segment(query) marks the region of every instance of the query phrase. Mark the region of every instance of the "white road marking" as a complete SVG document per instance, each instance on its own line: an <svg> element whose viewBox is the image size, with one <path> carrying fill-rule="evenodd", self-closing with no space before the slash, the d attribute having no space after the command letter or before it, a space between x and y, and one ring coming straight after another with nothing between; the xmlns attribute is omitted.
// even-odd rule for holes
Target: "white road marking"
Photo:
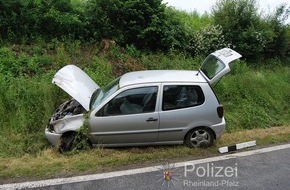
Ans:
<svg viewBox="0 0 290 190"><path fill-rule="evenodd" d="M65 178L52 179L48 180L34 181L31 182L17 183L0 185L0 190L8 190L21 189L34 188L50 186L82 182L111 178L138 174L152 172L160 170L160 166L153 166L151 167L139 168L135 169L120 171L112 172L97 174L81 176ZM248 156L280 150L290 148L290 144L284 144L286 145L281 145L265 148L248 151L231 154L220 156L215 157L196 160L175 163L173 167L182 167L186 165L200 164L218 161Z"/></svg>

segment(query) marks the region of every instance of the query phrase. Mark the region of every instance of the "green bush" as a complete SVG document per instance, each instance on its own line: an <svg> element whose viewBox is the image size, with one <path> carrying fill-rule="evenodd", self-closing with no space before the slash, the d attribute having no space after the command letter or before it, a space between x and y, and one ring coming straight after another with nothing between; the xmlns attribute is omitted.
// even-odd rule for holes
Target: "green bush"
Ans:
<svg viewBox="0 0 290 190"><path fill-rule="evenodd" d="M24 75L33 75L37 73L39 74L43 72L44 72L44 67L50 66L52 63L52 59L47 54L43 54L39 52L38 52L37 48L35 49L36 53L32 52L33 55L31 56L25 52L20 52L12 50L11 48L3 47L4 48L0 48L0 73L7 75L14 76L14 77Z"/></svg>
<svg viewBox="0 0 290 190"><path fill-rule="evenodd" d="M222 26L225 36L225 40L231 42L237 51L241 53L244 57L252 60L255 59L262 59L268 55L281 57L285 56L287 39L286 34L287 26L283 23L283 19L280 17L286 18L289 13L285 6L279 7L275 13L266 18L258 12L257 0L219 0L213 8L212 12L215 24Z"/></svg>
<svg viewBox="0 0 290 190"><path fill-rule="evenodd" d="M39 1L35 1L36 10L35 11L38 18L34 21L36 21L37 29L38 34L44 37L45 39L50 40L54 38L62 39L63 38L75 40L76 39L80 39L82 35L84 26L83 17L83 12L82 12L84 8L79 8L85 5L77 2L78 7L73 5L71 0L41 0Z"/></svg>
<svg viewBox="0 0 290 190"><path fill-rule="evenodd" d="M266 58L273 57L285 58L286 56L290 57L289 55L287 55L287 51L290 51L290 36L289 34L290 30L290 26L289 22L288 25L285 23L287 18L290 16L290 5L287 9L286 5L282 5L276 8L276 12L268 17L266 21L266 26L267 24L268 29L272 30L274 34L273 39L268 45L265 51Z"/></svg>
<svg viewBox="0 0 290 190"><path fill-rule="evenodd" d="M32 0L2 0L0 3L0 37L6 41L17 43L32 43L39 37L49 40L56 38L63 39L61 38L70 39L80 39L82 35L84 26L83 17L83 12L84 8L79 8L84 6L82 1L74 1L74 5L70 0L38 0L40 1Z"/></svg>
<svg viewBox="0 0 290 190"><path fill-rule="evenodd" d="M183 24L188 28L191 30L199 30L208 25L214 25L214 21L212 16L208 13L200 14L196 11L188 12L180 10L177 10L173 8L170 9L174 12L170 14L175 14L178 19Z"/></svg>
<svg viewBox="0 0 290 190"><path fill-rule="evenodd" d="M98 42L103 38L115 39L119 45L124 46L132 44L139 49L162 50L167 50L174 46L181 47L180 41L182 40L183 32L180 22L173 17L166 11L166 7L161 0L154 0L150 1L142 0L127 0L123 1L113 0L90 0L87 4L86 17L89 30L89 36Z"/></svg>
<svg viewBox="0 0 290 190"><path fill-rule="evenodd" d="M193 50L192 53L195 55L207 55L219 49L226 47L231 47L231 44L226 42L225 38L224 37L222 27L218 25L214 26L212 25L208 25L195 32L190 42L191 45Z"/></svg>

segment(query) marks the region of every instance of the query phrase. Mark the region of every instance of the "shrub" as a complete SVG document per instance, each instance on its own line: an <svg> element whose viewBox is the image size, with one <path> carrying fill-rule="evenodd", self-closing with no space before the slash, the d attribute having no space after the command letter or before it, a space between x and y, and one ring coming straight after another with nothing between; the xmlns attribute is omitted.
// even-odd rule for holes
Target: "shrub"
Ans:
<svg viewBox="0 0 290 190"><path fill-rule="evenodd" d="M236 47L237 51L244 55L244 57L249 58L259 58L263 57L263 53L267 47L268 43L272 41L274 36L274 32L267 26L262 18L258 13L258 9L257 5L256 0L220 0L215 5L212 10L213 15L215 24L222 26L226 40L232 43Z"/></svg>
<svg viewBox="0 0 290 190"><path fill-rule="evenodd" d="M225 47L229 47L232 45L229 43L227 43L224 37L222 27L218 25L212 26L213 25L209 25L203 28L202 28L194 33L193 37L190 42L194 55L207 55L212 52L213 52L218 49L220 49Z"/></svg>
<svg viewBox="0 0 290 190"><path fill-rule="evenodd" d="M150 1L140 0L127 0L123 1L115 0L90 0L87 4L86 17L88 25L89 36L91 36L95 41L99 41L103 38L108 38L116 40L117 44L123 46L132 44L139 49L162 50L166 50L175 45L182 47L179 43L183 36L181 25L180 25L178 20L166 13L166 7L161 0L154 0Z"/></svg>
<svg viewBox="0 0 290 190"><path fill-rule="evenodd" d="M3 47L4 48L0 48L0 73L10 76L17 77L15 76L31 75L43 73L45 69L45 67L50 66L52 63L52 59L46 54L40 53L37 49L36 47L35 52L36 53L32 52L32 55L29 55L25 52L12 50L11 48Z"/></svg>
<svg viewBox="0 0 290 190"><path fill-rule="evenodd" d="M274 57L285 58L287 55L287 51L289 51L290 49L290 35L286 33L288 32L289 34L290 30L290 26L288 22L288 26L285 22L290 15L290 5L287 9L286 5L282 5L278 7L277 7L275 12L267 18L266 22L268 29L268 30L272 30L274 34L273 36L273 40L269 42L267 47L265 51L265 55L268 57Z"/></svg>
<svg viewBox="0 0 290 190"><path fill-rule="evenodd" d="M80 8L73 5L71 1L63 0L41 0L36 2L36 13L38 17L36 21L37 29L39 34L49 40L56 38L60 39L65 38L74 40L79 39L83 32L84 23L83 20L83 13ZM81 3L77 5L81 7Z"/></svg>
<svg viewBox="0 0 290 190"><path fill-rule="evenodd" d="M75 0L73 4L71 0L9 0L2 0L0 3L0 37L10 42L17 43L32 43L40 36L48 40L55 38L62 39L62 38L71 39L80 39L82 35L84 26L82 8L84 3L79 0Z"/></svg>

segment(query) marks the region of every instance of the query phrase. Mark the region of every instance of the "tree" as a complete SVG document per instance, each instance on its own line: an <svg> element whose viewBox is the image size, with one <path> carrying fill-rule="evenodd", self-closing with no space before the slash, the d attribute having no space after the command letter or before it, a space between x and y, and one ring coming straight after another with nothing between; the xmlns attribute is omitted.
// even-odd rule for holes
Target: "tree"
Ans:
<svg viewBox="0 0 290 190"><path fill-rule="evenodd" d="M87 6L86 12L88 37L92 38L99 42L103 38L109 38L115 40L120 45L132 44L138 48L154 50L168 50L172 45L177 43L182 35L181 23L166 13L166 5L162 4L162 0L122 0L124 1L116 0L89 0Z"/></svg>
<svg viewBox="0 0 290 190"><path fill-rule="evenodd" d="M215 24L222 26L225 36L226 41L230 41L232 45L236 47L237 51L241 52L246 58L254 58L261 57L267 48L268 43L273 41L274 34L273 31L267 28L268 27L265 23L262 18L258 13L258 8L256 0L219 0L213 8L212 12L214 19Z"/></svg>

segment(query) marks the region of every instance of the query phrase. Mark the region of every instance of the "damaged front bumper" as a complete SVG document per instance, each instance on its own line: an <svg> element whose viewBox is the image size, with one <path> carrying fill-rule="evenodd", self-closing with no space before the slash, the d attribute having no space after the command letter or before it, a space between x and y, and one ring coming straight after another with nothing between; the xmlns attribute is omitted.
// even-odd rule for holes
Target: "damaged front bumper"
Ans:
<svg viewBox="0 0 290 190"><path fill-rule="evenodd" d="M64 133L71 131L78 131L83 124L84 122L84 118L83 114L78 114L80 115L68 116L56 121L49 121L49 122L45 130L45 135L48 141L54 146L58 144L59 142L59 140Z"/></svg>
<svg viewBox="0 0 290 190"><path fill-rule="evenodd" d="M46 138L49 142L51 144L54 146L56 146L59 141L60 137L61 139L62 134L58 134L54 132L50 132L48 128L45 129L45 134Z"/></svg>
<svg viewBox="0 0 290 190"><path fill-rule="evenodd" d="M64 133L71 131L78 131L81 126L83 125L84 119L83 114L85 110L76 100L72 99L70 100L65 102L58 107L49 120L46 128L45 129L45 135L50 144L54 146L58 144L61 137Z"/></svg>

